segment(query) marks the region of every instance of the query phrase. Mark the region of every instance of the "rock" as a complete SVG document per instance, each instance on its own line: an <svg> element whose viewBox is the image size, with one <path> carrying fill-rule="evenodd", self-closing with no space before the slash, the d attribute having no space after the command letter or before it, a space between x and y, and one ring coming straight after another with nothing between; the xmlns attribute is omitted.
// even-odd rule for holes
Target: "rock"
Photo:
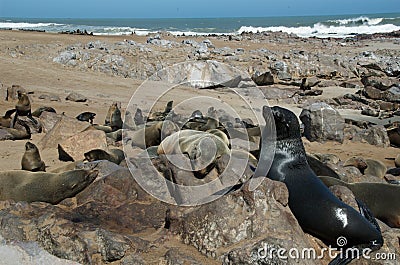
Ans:
<svg viewBox="0 0 400 265"><path fill-rule="evenodd" d="M62 51L57 57L53 58L53 62L59 63L62 64L66 64L70 62L72 60L76 60L77 58L77 56L75 52L69 51Z"/></svg>
<svg viewBox="0 0 400 265"><path fill-rule="evenodd" d="M68 155L73 161L77 161L85 159L84 153L85 153L94 149L98 149L107 150L107 141L106 136L104 132L99 130L87 130L74 135L71 137L60 142L59 141L58 148L59 152L60 160L65 161L69 161L60 158L62 158L61 154L64 155ZM64 152L65 154L61 153Z"/></svg>
<svg viewBox="0 0 400 265"><path fill-rule="evenodd" d="M285 81L290 81L292 78L291 74L288 71L288 66L285 62L279 61L278 62L272 63L270 66L271 72L275 75L276 75L278 79Z"/></svg>
<svg viewBox="0 0 400 265"><path fill-rule="evenodd" d="M237 87L242 80L251 79L245 73L241 72L237 69L224 64L219 63L215 61L208 60L208 61L192 61L179 64L161 70L151 77L152 80L157 81L165 81L174 84L186 84L196 88L205 88L212 87L216 85L222 85L228 87Z"/></svg>
<svg viewBox="0 0 400 265"><path fill-rule="evenodd" d="M362 116L363 115L374 117L378 117L379 115L379 111L376 111L376 110L369 108L365 108L367 109L363 109L361 112Z"/></svg>
<svg viewBox="0 0 400 265"><path fill-rule="evenodd" d="M364 142L381 147L388 147L390 144L389 137L384 126L375 125L368 128L360 128L356 126L347 124L344 129L344 133L345 137L344 138L354 142Z"/></svg>
<svg viewBox="0 0 400 265"><path fill-rule="evenodd" d="M44 134L45 133L47 133L51 131L57 123L58 122L62 119L63 115L61 114L56 114L58 113L44 111L39 117L40 122L41 122Z"/></svg>
<svg viewBox="0 0 400 265"><path fill-rule="evenodd" d="M384 92L383 93L383 99L387 101L392 102L399 103L400 101L400 87L392 87Z"/></svg>
<svg viewBox="0 0 400 265"><path fill-rule="evenodd" d="M399 83L399 81L397 79L385 77L384 78L375 76L365 76L361 78L361 81L365 87L369 86L373 87L382 91L384 91L388 89L393 86L397 86Z"/></svg>
<svg viewBox="0 0 400 265"><path fill-rule="evenodd" d="M183 265L187 264L196 265L202 265L203 263L190 256L189 256L186 254L181 253L179 249L175 248L171 248L171 249L167 251L163 258L165 260L165 264L168 265Z"/></svg>
<svg viewBox="0 0 400 265"><path fill-rule="evenodd" d="M84 96L78 93L74 92L71 93L66 97L66 101L67 100L75 102L86 102L87 100L88 99Z"/></svg>
<svg viewBox="0 0 400 265"><path fill-rule="evenodd" d="M182 217L181 224L177 229L184 243L192 245L202 253L217 260L222 260L223 264L261 264L262 258L257 259L258 250L266 246L273 246L286 249L310 247L311 243L300 227L289 209L274 199L274 190L286 189L286 199L288 195L285 185L266 178L260 186L253 192L239 190L228 194L213 202L202 205L195 211L189 212ZM276 261L268 258L265 263ZM315 260L309 263L307 261L303 264L314 264ZM283 260L277 261L283 264ZM291 231L289 235L286 231Z"/></svg>
<svg viewBox="0 0 400 265"><path fill-rule="evenodd" d="M6 90L4 86L1 82L0 85L0 100L2 101L6 101L7 99L7 88Z"/></svg>
<svg viewBox="0 0 400 265"><path fill-rule="evenodd" d="M368 98L376 100L382 99L382 93L384 93L380 90L371 86L366 86L363 91L364 95Z"/></svg>
<svg viewBox="0 0 400 265"><path fill-rule="evenodd" d="M7 101L11 101L18 100L18 91L25 93L26 93L26 90L22 87L19 85L12 85L12 86L7 88L6 102Z"/></svg>
<svg viewBox="0 0 400 265"><path fill-rule="evenodd" d="M255 71L251 77L254 82L259 86L273 85L274 83L274 78L271 72L267 71L262 73L258 71Z"/></svg>
<svg viewBox="0 0 400 265"><path fill-rule="evenodd" d="M345 122L344 118L339 114L339 112L327 104L325 103L314 103L307 107L303 108L303 109L300 115L300 119L304 125L304 134L307 139L311 141L316 141L323 142L329 140L340 142L342 143L344 138L343 130Z"/></svg>
<svg viewBox="0 0 400 265"><path fill-rule="evenodd" d="M43 137L38 144L40 149L53 148L57 148L58 144L64 140L74 135L87 129L90 125L89 123L79 121L74 118L67 117L63 115L58 116L54 116L50 113L49 119L44 121L44 126L51 130ZM60 116L61 118L53 127L52 125Z"/></svg>
<svg viewBox="0 0 400 265"><path fill-rule="evenodd" d="M0 256L1 264L10 264L8 265L16 264L41 264L64 265L80 265L77 262L71 261L65 259L61 259L49 253L40 246L35 242L28 242L14 241L14 240L10 243L5 242L2 236L0 236Z"/></svg>
<svg viewBox="0 0 400 265"><path fill-rule="evenodd" d="M58 95L54 94L43 94L39 96L39 100L40 99L51 101L61 101L61 99Z"/></svg>

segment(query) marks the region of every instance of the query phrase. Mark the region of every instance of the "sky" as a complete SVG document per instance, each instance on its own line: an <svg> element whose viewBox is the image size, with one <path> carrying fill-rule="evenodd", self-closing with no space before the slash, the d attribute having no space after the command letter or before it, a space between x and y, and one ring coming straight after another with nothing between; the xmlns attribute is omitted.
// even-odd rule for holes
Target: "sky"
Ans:
<svg viewBox="0 0 400 265"><path fill-rule="evenodd" d="M255 17L288 16L325 15L354 14L389 13L400 13L400 0L283 0L200 0L198 1L188 0L79 0L0 0L0 17L45 18L175 18L238 17Z"/></svg>

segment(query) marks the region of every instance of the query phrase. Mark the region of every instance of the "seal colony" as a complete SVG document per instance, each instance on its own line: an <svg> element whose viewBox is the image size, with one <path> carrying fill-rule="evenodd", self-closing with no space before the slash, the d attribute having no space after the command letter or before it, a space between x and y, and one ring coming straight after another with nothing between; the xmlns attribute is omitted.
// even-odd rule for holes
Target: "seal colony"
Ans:
<svg viewBox="0 0 400 265"><path fill-rule="evenodd" d="M276 128L276 149L271 168L266 174L268 178L285 183L289 192L289 206L304 231L319 238L328 244L333 246L344 247L337 245L337 239L344 236L347 240L346 248L352 247L361 250L365 248L376 250L382 246L383 240L379 226L374 218L363 204L359 201L360 213L351 207L339 200L322 182L311 169L308 164L305 150L301 138L299 121L294 113L286 109L276 106L271 109ZM337 256L330 264L346 264L357 257L343 251L341 255ZM266 122L270 121L270 107L264 106L263 111L263 115ZM262 138L261 148L265 148L266 142L270 139ZM258 163L263 163L263 159L261 156Z"/></svg>

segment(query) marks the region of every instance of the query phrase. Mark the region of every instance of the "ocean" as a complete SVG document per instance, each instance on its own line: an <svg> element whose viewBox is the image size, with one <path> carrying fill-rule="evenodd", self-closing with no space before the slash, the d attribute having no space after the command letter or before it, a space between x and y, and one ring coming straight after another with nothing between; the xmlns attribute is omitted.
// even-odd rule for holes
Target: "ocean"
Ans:
<svg viewBox="0 0 400 265"><path fill-rule="evenodd" d="M240 34L244 32L283 31L281 32L293 33L301 37L316 37L320 38L333 37L340 38L349 37L359 34L385 33L400 30L400 13L387 14L316 16L267 17L219 18L176 18L154 19L99 19L39 18L0 18L0 29L14 29L39 30L49 32L58 32L73 31L78 29L82 31L93 32L94 35L128 35L134 33L138 35L145 35L161 31L167 31L175 35Z"/></svg>

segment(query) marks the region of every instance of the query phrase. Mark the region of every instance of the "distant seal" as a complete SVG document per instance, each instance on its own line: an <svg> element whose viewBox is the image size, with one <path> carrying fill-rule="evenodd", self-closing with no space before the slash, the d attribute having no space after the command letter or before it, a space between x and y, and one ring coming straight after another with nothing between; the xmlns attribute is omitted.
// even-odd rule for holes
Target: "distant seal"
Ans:
<svg viewBox="0 0 400 265"><path fill-rule="evenodd" d="M117 104L115 103L113 110L110 117L110 127L111 127L113 131L115 131L119 129L122 129L123 125L122 116L121 118L121 113L120 109L119 109Z"/></svg>
<svg viewBox="0 0 400 265"><path fill-rule="evenodd" d="M337 246L337 239L344 236L347 240L347 247L355 247L361 249L368 247L374 250L379 248L383 245L383 240L379 226L374 218L369 213L368 209L361 207L361 214L346 204L342 202L322 183L311 169L307 162L306 153L302 142L299 122L294 113L289 110L276 106L271 108L264 106L263 111L263 115L268 125L271 121L270 116L271 111L275 123L277 139L275 143L276 149L271 167L268 173L266 172L268 178L285 183L289 192L289 206L300 225L304 231L326 242L328 245ZM348 262L357 257L345 255L349 253L342 252L343 256L339 255L333 262L342 262L345 260ZM261 148L266 148L269 139L264 137L261 144ZM259 163L263 163L264 158L260 156Z"/></svg>
<svg viewBox="0 0 400 265"><path fill-rule="evenodd" d="M4 171L0 172L0 200L8 200L32 202L38 201L56 204L67 198L74 196L88 186L95 179L98 174L98 171L90 170L76 170L59 173L33 172L18 170L14 170L12 171Z"/></svg>
<svg viewBox="0 0 400 265"><path fill-rule="evenodd" d="M326 186L330 187L336 185L344 186L351 190L356 198L363 201L370 209L376 218L377 218L384 222L391 227L400 228L400 186L396 185L381 183L347 183L343 181L336 179L328 177L322 176L320 178Z"/></svg>
<svg viewBox="0 0 400 265"><path fill-rule="evenodd" d="M387 171L387 169L386 165L382 162L378 160L370 159L366 159L359 157L352 157L345 161L344 166L343 164L344 167L349 166L354 166L358 168L362 174L370 176L374 176L379 178L383 178L385 175Z"/></svg>
<svg viewBox="0 0 400 265"><path fill-rule="evenodd" d="M116 164L119 165L125 158L123 150L117 149L112 149L108 151L107 151L100 149L95 149L88 152L84 153L84 158L90 162L101 160L107 160Z"/></svg>
<svg viewBox="0 0 400 265"><path fill-rule="evenodd" d="M32 116L36 117L40 117L40 115L44 112L49 112L56 113L56 110L54 108L45 106L41 106L43 107L40 107L33 112L32 111Z"/></svg>
<svg viewBox="0 0 400 265"><path fill-rule="evenodd" d="M37 125L38 124L36 120L33 117L31 113L31 105L30 100L27 94L20 91L18 91L18 101L15 107L16 111L16 113L13 120L11 128L12 127L13 128L17 120L18 116L26 116L30 119Z"/></svg>
<svg viewBox="0 0 400 265"><path fill-rule="evenodd" d="M39 150L36 145L28 141L25 145L25 152L22 158L21 163L22 170L26 170L34 172L39 171L45 171L45 163L41 160L41 156L40 155Z"/></svg>
<svg viewBox="0 0 400 265"><path fill-rule="evenodd" d="M110 126L111 121L111 117L112 113L116 110L114 109L117 108L117 102L114 102L109 108L107 113L105 119L104 125L109 126Z"/></svg>
<svg viewBox="0 0 400 265"><path fill-rule="evenodd" d="M93 121L96 115L95 113L91 112L84 112L80 114L76 117L77 120L86 122L90 122L90 124L93 124Z"/></svg>
<svg viewBox="0 0 400 265"><path fill-rule="evenodd" d="M150 114L148 118L148 121L161 121L165 120L165 119L172 110L173 102L174 101L168 101L166 105L164 111L160 112L155 112Z"/></svg>
<svg viewBox="0 0 400 265"><path fill-rule="evenodd" d="M132 146L136 146L145 149L152 146L156 146L160 144L162 139L180 130L179 128L174 122L167 120L157 122L150 126L142 128L134 132L129 136L132 142Z"/></svg>
<svg viewBox="0 0 400 265"><path fill-rule="evenodd" d="M122 139L122 134L123 130L121 129L108 133L106 133L106 137L113 139L115 141L121 141Z"/></svg>

